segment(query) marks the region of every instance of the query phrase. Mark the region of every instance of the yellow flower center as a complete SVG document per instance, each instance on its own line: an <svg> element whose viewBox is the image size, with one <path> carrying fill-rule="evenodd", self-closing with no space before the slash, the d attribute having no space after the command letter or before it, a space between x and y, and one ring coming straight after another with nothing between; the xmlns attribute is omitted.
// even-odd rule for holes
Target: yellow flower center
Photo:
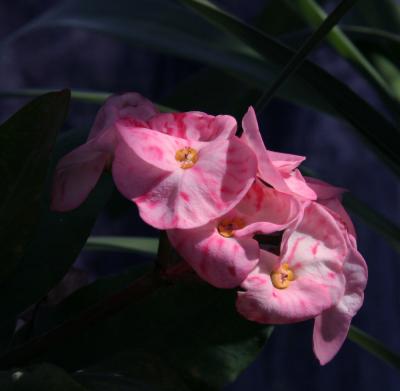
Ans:
<svg viewBox="0 0 400 391"><path fill-rule="evenodd" d="M287 263L285 263L280 266L277 270L273 271L270 275L272 283L273 284L275 288L281 289L285 289L289 286L291 281L295 280L295 276L293 272Z"/></svg>
<svg viewBox="0 0 400 391"><path fill-rule="evenodd" d="M227 219L223 220L218 224L217 228L220 235L224 237L228 238L233 236L235 230L243 228L245 226L245 222L240 218L236 218L232 219Z"/></svg>
<svg viewBox="0 0 400 391"><path fill-rule="evenodd" d="M198 152L194 149L190 147L186 147L181 149L180 149L176 152L175 157L176 160L181 163L180 167L184 169L187 169L193 167L194 165L198 160Z"/></svg>

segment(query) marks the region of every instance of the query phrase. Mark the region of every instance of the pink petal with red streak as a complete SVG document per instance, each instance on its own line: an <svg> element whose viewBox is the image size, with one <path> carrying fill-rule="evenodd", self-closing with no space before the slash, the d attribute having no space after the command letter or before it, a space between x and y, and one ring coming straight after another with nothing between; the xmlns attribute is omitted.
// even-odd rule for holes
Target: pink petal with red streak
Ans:
<svg viewBox="0 0 400 391"><path fill-rule="evenodd" d="M304 156L300 156L291 154L287 154L268 150L268 154L274 166L282 173L289 173L295 169L306 159Z"/></svg>
<svg viewBox="0 0 400 391"><path fill-rule="evenodd" d="M239 203L254 181L256 168L256 160L252 151L238 139L218 140L209 143L192 141L189 143L198 149L199 158L193 167L186 169L181 168L175 158L176 148L187 145L188 141L147 129L137 128L126 128L118 126L121 137L121 147L117 148L113 171L116 184L122 193L137 204L141 217L149 224L160 229L185 228L192 228L200 226L226 213ZM155 153L153 147L163 148L162 155ZM148 169L152 164L158 169ZM147 190L140 194L143 189Z"/></svg>
<svg viewBox="0 0 400 391"><path fill-rule="evenodd" d="M125 122L119 120L116 125L120 138L120 142L125 143L131 150L135 154L147 163L166 171L173 171L176 169L180 168L180 162L177 161L175 157L177 151L183 148L193 145L193 142L189 143L185 140L172 136L167 135L150 129L127 126ZM195 148L199 147L196 143Z"/></svg>
<svg viewBox="0 0 400 391"><path fill-rule="evenodd" d="M169 135L189 140L200 141L211 141L217 139L226 139L234 135L237 128L237 124L235 119L228 115L223 115L213 116L200 112L184 112L182 113L165 113L156 116L149 121L150 128Z"/></svg>
<svg viewBox="0 0 400 391"><path fill-rule="evenodd" d="M249 191L235 209L243 215L243 220L247 223L245 227L235 232L236 237L240 237L256 233L260 233L267 234L282 230L293 224L301 218L303 210L298 200L292 196L278 191L265 185L257 179L253 184Z"/></svg>
<svg viewBox="0 0 400 391"><path fill-rule="evenodd" d="M282 239L281 252L281 263L288 263L298 279L309 278L330 290L333 306L338 301L343 293L344 285L344 279L342 270L347 250L347 246L343 234L332 215L323 207L314 202L312 202L305 208L303 218L301 222L293 232L285 232Z"/></svg>
<svg viewBox="0 0 400 391"><path fill-rule="evenodd" d="M332 305L332 299L329 290L323 285L311 278L304 277L298 278L291 282L288 288L284 289L277 289L273 285L269 274L280 265L279 258L275 255L262 250L260 253L260 261L258 266L248 276L240 286L246 290L239 292L236 305L239 312L247 319L261 323L272 324L282 324L291 323L313 318Z"/></svg>
<svg viewBox="0 0 400 391"><path fill-rule="evenodd" d="M161 182L167 178L171 173L170 171L166 171L146 162L133 152L131 148L125 142L119 142L117 146L112 167L112 171L114 182L116 186L123 196L133 201L141 197L145 194L150 191Z"/></svg>
<svg viewBox="0 0 400 391"><path fill-rule="evenodd" d="M259 245L254 239L248 238L234 238L236 237L225 238L218 233L215 221L202 227L188 230L174 230L168 231L168 235L171 242L180 254L193 268L200 277L209 283L220 288L232 288L238 286L254 268L258 262L259 256Z"/></svg>
<svg viewBox="0 0 400 391"><path fill-rule="evenodd" d="M134 92L119 95L115 95L108 98L100 109L96 117L92 128L90 132L89 139L96 137L103 132L114 126L116 121L122 118L126 118L126 117L140 121L146 121L148 120L159 112L155 105L150 101L139 94Z"/></svg>
<svg viewBox="0 0 400 391"><path fill-rule="evenodd" d="M253 108L249 107L248 111L243 118L242 125L244 131L242 138L247 145L254 151L257 157L259 177L266 182L279 191L290 194L295 194L308 199L316 199L316 195L312 189L308 188L300 173L295 171L288 173L289 166L295 167L300 161L301 157L294 155L291 161L286 157L286 164L283 164L280 154L271 154L266 148L261 137L255 112ZM274 166L272 158L276 157L278 167ZM282 170L282 173L279 169L279 166Z"/></svg>
<svg viewBox="0 0 400 391"><path fill-rule="evenodd" d="M314 190L318 197L318 201L325 200L333 198L340 198L343 193L347 191L346 189L330 185L330 184L321 180L315 178L309 177L305 177L306 183Z"/></svg>

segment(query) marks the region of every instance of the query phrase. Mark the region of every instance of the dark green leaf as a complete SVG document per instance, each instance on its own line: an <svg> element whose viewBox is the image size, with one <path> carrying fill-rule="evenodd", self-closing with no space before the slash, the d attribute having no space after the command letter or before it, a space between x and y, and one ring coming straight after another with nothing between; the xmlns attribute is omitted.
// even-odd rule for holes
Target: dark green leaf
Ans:
<svg viewBox="0 0 400 391"><path fill-rule="evenodd" d="M327 36L328 41L338 52L341 56L351 61L371 80L386 99L391 99L393 98L391 90L379 73L363 54L352 42L345 34L340 27L335 27ZM285 0L312 26L317 26L327 18L325 11L313 0L297 0L293 1Z"/></svg>
<svg viewBox="0 0 400 391"><path fill-rule="evenodd" d="M367 53L379 53L386 56L392 60L396 65L400 65L400 60L399 56L400 50L400 35L388 32L387 31L374 28L370 28L361 26L346 25L341 28L361 49Z"/></svg>
<svg viewBox="0 0 400 391"><path fill-rule="evenodd" d="M56 213L49 210L49 192L41 211L39 224L32 240L27 248L26 252L15 270L0 287L0 308L2 308L2 315L0 323L13 318L29 306L39 300L54 286L61 280L75 260L87 240L98 214L103 208L109 198L114 187L112 182L111 175L105 173L86 201L78 208L70 212L64 213ZM67 132L56 145L53 167L58 159L67 152L84 142L86 136L85 132ZM49 176L49 184L51 183L52 175L52 170Z"/></svg>
<svg viewBox="0 0 400 391"><path fill-rule="evenodd" d="M317 29L301 46L284 67L268 90L261 96L256 105L256 111L258 112L262 111L281 87L299 68L314 48L320 44L325 37L333 28L338 22L351 8L357 0L342 0L326 19L322 19L318 25ZM304 0L308 2L313 0Z"/></svg>
<svg viewBox="0 0 400 391"><path fill-rule="evenodd" d="M362 221L373 229L379 234L383 236L392 246L396 251L400 253L400 229L399 227L358 199L350 194L345 194L344 196L343 203L346 208L362 219Z"/></svg>
<svg viewBox="0 0 400 391"><path fill-rule="evenodd" d="M68 108L70 96L69 91L65 91L49 93L38 98L29 103L0 126L0 260L0 285L15 268L19 260L23 255L27 245L32 238L39 217L41 196L46 178L52 148L58 131L64 122Z"/></svg>
<svg viewBox="0 0 400 391"><path fill-rule="evenodd" d="M261 31L272 36L276 36L289 35L305 28L306 26L301 16L296 12L283 0L269 0L260 14L256 16L254 23Z"/></svg>
<svg viewBox="0 0 400 391"><path fill-rule="evenodd" d="M367 27L373 27L397 33L400 31L400 6L396 0L362 0L355 6L354 11L349 17L350 24L359 25L363 25Z"/></svg>
<svg viewBox="0 0 400 391"><path fill-rule="evenodd" d="M108 358L104 361L90 368L79 371L74 376L79 382L93 389L100 391L107 390L112 386L119 390L152 391L187 391L189 390L174 369L166 364L158 355L150 354L144 351L137 351L133 352L126 352L117 354Z"/></svg>
<svg viewBox="0 0 400 391"><path fill-rule="evenodd" d="M158 247L158 238L140 237L134 237L112 236L92 236L94 237L89 237L84 248L85 250L100 251L115 251L139 253L144 253L150 255L156 255Z"/></svg>
<svg viewBox="0 0 400 391"><path fill-rule="evenodd" d="M320 68L309 62L305 61L298 71L297 75L309 83L307 90L308 94L313 90L320 92L321 99L330 102L331 107L349 121L357 132L364 140L396 173L400 175L400 159L397 152L400 146L399 131L389 122L362 99L343 84L339 82ZM253 49L263 55L265 59L270 58L277 64L286 65L293 56L293 51L267 36L256 29L244 23L235 17L225 12L206 0L180 0L184 3L196 10L204 17L249 45Z"/></svg>
<svg viewBox="0 0 400 391"><path fill-rule="evenodd" d="M74 380L62 369L51 364L41 364L34 367L24 368L6 372L0 372L0 387L2 391L85 391L89 391Z"/></svg>
<svg viewBox="0 0 400 391"><path fill-rule="evenodd" d="M398 354L389 349L376 339L372 337L363 331L353 326L350 327L348 338L373 355L382 360L396 369L400 371L400 354Z"/></svg>
<svg viewBox="0 0 400 391"><path fill-rule="evenodd" d="M182 282L177 284L165 285L153 294L131 305L119 314L100 322L81 335L65 340L63 344L54 347L46 359L73 370L97 365L119 352L132 353L144 351L148 354L157 356L166 365L174 369L190 388L195 390L218 389L235 379L241 371L251 363L264 345L273 328L246 321L240 317L235 310L235 292L215 289L204 284ZM101 291L115 290L115 277L103 282L100 290L97 283L82 289L68 299L54 312L46 316L46 321L40 325L45 320L38 318L37 325L42 330L60 323L73 313L78 313L89 305L98 302ZM117 277L117 281L127 281L128 275ZM132 362L133 367L139 365Z"/></svg>
<svg viewBox="0 0 400 391"><path fill-rule="evenodd" d="M107 92L91 91L79 90L71 90L71 98L78 101L89 103L99 104L103 104L106 99L113 94ZM0 97L32 97L39 96L48 92L48 89L17 89L15 90L0 90ZM170 112L174 110L170 108L162 105L157 105L158 109L163 112Z"/></svg>

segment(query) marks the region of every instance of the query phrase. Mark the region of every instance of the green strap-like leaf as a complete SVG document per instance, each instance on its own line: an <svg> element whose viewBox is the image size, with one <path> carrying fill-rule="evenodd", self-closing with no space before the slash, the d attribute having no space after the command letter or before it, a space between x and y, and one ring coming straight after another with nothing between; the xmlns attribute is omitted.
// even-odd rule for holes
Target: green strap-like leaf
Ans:
<svg viewBox="0 0 400 391"><path fill-rule="evenodd" d="M400 371L400 355L396 353L389 349L376 339L372 337L363 331L354 326L351 326L348 336L349 339L373 355L380 359L384 361L391 366Z"/></svg>
<svg viewBox="0 0 400 391"><path fill-rule="evenodd" d="M112 93L108 92L77 90L71 90L71 98L75 100L87 103L102 104L108 97L112 95ZM15 90L0 90L0 97L33 97L40 96L47 93L52 90L46 89L19 89ZM157 104L158 109L162 112L170 112L175 111L170 108L163 105Z"/></svg>
<svg viewBox="0 0 400 391"><path fill-rule="evenodd" d="M326 19L321 21L317 30L305 42L291 59L285 66L272 85L259 99L255 107L257 112L260 113L267 105L281 86L285 83L290 76L296 72L310 53L325 37L329 32L355 3L358 0L342 0L339 4L330 14Z"/></svg>
<svg viewBox="0 0 400 391"><path fill-rule="evenodd" d="M364 55L362 53L347 37L341 29L340 27L336 27L326 36L329 43L344 57L352 61L372 80L376 83L380 90L385 92L389 96L393 96L385 81ZM284 0L289 4L296 9L303 18L314 27L326 20L327 16L324 10L313 0Z"/></svg>
<svg viewBox="0 0 400 391"><path fill-rule="evenodd" d="M381 214L376 211L357 198L350 194L345 194L343 199L343 203L345 207L356 215L361 218L364 223L369 226L379 234L381 234L396 251L400 254L400 228Z"/></svg>
<svg viewBox="0 0 400 391"><path fill-rule="evenodd" d="M85 250L100 251L113 251L130 252L137 253L137 252L155 256L157 254L158 244L158 238L140 237L134 237L112 236L95 236L93 237L89 237L84 248Z"/></svg>

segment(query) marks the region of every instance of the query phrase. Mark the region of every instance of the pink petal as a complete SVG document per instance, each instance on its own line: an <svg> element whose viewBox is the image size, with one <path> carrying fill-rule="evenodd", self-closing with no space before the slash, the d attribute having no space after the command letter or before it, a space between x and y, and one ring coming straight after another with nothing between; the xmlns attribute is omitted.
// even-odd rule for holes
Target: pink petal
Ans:
<svg viewBox="0 0 400 391"><path fill-rule="evenodd" d="M267 234L282 230L291 225L301 217L302 213L302 208L298 200L294 196L279 192L265 185L257 179L252 186L249 191L235 209L241 213L246 224L244 228L236 231L235 236L240 237L245 236L250 234L259 233Z"/></svg>
<svg viewBox="0 0 400 391"><path fill-rule="evenodd" d="M237 126L236 120L232 117L228 115L223 115L213 116L200 112L186 112L182 113L167 113L159 115L150 120L149 124L151 128L163 133L188 140L205 141L211 141L217 139L227 139L235 134Z"/></svg>
<svg viewBox="0 0 400 391"><path fill-rule="evenodd" d="M262 250L259 264L255 270L251 272L241 285L246 292L239 292L237 305L240 313L249 319L263 323L288 323L300 321L314 317L338 303L343 296L345 289L345 277L343 273L343 263L348 250L346 240L332 215L323 207L314 202L310 202L305 208L303 218L296 228L285 231L282 240L280 257ZM284 289L276 289L272 283L270 274L282 264L287 264L294 274L294 280Z"/></svg>
<svg viewBox="0 0 400 391"><path fill-rule="evenodd" d="M189 146L187 141L155 131L150 129L128 126L125 121L118 121L116 124L117 129L120 136L120 141L126 144L131 150L135 154L147 163L166 171L172 171L179 168L179 163L175 158L176 152L180 149Z"/></svg>
<svg viewBox="0 0 400 391"><path fill-rule="evenodd" d="M285 289L278 289L274 287L271 281L270 274L279 264L279 260L277 256L262 250L260 253L260 260L259 264L255 270L251 272L241 285L246 290L243 292L239 292L236 305L239 312L245 317L250 320L268 324L283 324L301 321L315 317L323 311L331 306L332 302L329 290L324 285L317 282L311 278L297 278L291 282L289 287Z"/></svg>
<svg viewBox="0 0 400 391"><path fill-rule="evenodd" d="M254 108L250 107L243 118L242 125L244 131L242 138L247 145L254 151L257 157L259 175L262 180L266 182L279 191L286 193L299 195L308 199L316 199L316 195L312 189L308 188L304 180L299 172L295 172L291 174L286 173L289 166L283 167L282 162L278 163L278 167L275 166L272 160L273 157L278 158L277 155L272 154L266 149L260 133ZM299 161L299 157L295 156L289 164L296 165ZM282 173L278 170L279 165L282 169Z"/></svg>
<svg viewBox="0 0 400 391"><path fill-rule="evenodd" d="M281 263L287 263L292 269L299 280L303 278L309 278L329 290L331 297L331 305L334 305L339 300L343 293L344 285L344 278L342 272L343 264L347 251L347 247L343 233L330 213L323 207L312 201L305 209L302 221L294 231L285 232L282 239L281 258Z"/></svg>
<svg viewBox="0 0 400 391"><path fill-rule="evenodd" d="M97 115L89 136L89 139L96 137L104 131L114 126L115 122L120 119L127 117L141 121L146 121L158 113L158 110L153 103L139 94L133 92L131 93L127 93L120 95L115 95L108 98L99 111Z"/></svg>
<svg viewBox="0 0 400 391"><path fill-rule="evenodd" d="M148 224L160 229L184 228L185 229L199 227L225 214L240 202L254 180L256 168L256 161L253 152L238 139L234 138L228 140L219 140L208 143L196 142L199 147L199 159L193 167L186 170L179 168L154 186L150 191L135 201L138 205L141 216Z"/></svg>
<svg viewBox="0 0 400 391"><path fill-rule="evenodd" d="M343 193L346 192L346 189L338 187L333 186L321 180L315 178L309 177L305 177L306 183L314 190L317 195L319 201L334 198L340 198Z"/></svg>
<svg viewBox="0 0 400 391"><path fill-rule="evenodd" d="M112 171L114 182L116 186L123 196L133 201L142 196L168 177L171 173L170 171L166 171L159 168L146 162L134 153L127 143L120 142L117 146L112 167Z"/></svg>
<svg viewBox="0 0 400 391"><path fill-rule="evenodd" d="M348 232L353 238L354 246L356 246L356 237L357 237L355 228L353 223L350 217L346 211L338 198L333 198L319 201L318 202L323 205L332 213L333 213L335 218L344 223L345 227Z"/></svg>
<svg viewBox="0 0 400 391"><path fill-rule="evenodd" d="M269 149L268 154L274 166L282 173L289 173L298 167L306 158L302 156L271 151Z"/></svg>
<svg viewBox="0 0 400 391"><path fill-rule="evenodd" d="M186 230L174 230L168 231L168 236L174 246L181 255L193 268L200 277L214 286L221 288L232 288L237 286L246 278L249 273L257 265L259 254L259 247L257 242L250 238L236 238L234 237L226 238L220 235L216 228L216 223L214 222L202 227Z"/></svg>
<svg viewBox="0 0 400 391"><path fill-rule="evenodd" d="M346 339L350 325L352 317L341 311L335 306L334 306L315 318L313 334L313 350L321 365L324 365L330 361L338 352Z"/></svg>
<svg viewBox="0 0 400 391"><path fill-rule="evenodd" d="M258 162L258 168L261 179L270 184L275 188L281 191L289 191L289 190L279 172L277 168L272 163L272 161L265 146L259 130L258 124L255 112L253 108L250 106L242 121L242 126L244 131L242 138L246 144L250 146L256 154Z"/></svg>
<svg viewBox="0 0 400 391"><path fill-rule="evenodd" d="M106 152L98 151L93 140L80 146L63 157L58 163L55 172L53 181L52 192L51 209L60 212L68 211L76 208L84 201L95 186L110 158L110 154Z"/></svg>
<svg viewBox="0 0 400 391"><path fill-rule="evenodd" d="M350 325L352 319L361 307L363 303L365 289L368 277L368 272L366 263L361 255L348 240L348 255L343 267L346 282L344 294L337 305L326 311L316 318L314 325L313 338L313 344L314 352L321 364L324 365L330 361L338 352L346 339Z"/></svg>
<svg viewBox="0 0 400 391"><path fill-rule="evenodd" d="M302 197L309 200L314 200L318 198L314 190L310 187L308 185L305 181L302 175L298 169L297 169L288 174L284 174L284 179L286 184L290 190L291 193Z"/></svg>

